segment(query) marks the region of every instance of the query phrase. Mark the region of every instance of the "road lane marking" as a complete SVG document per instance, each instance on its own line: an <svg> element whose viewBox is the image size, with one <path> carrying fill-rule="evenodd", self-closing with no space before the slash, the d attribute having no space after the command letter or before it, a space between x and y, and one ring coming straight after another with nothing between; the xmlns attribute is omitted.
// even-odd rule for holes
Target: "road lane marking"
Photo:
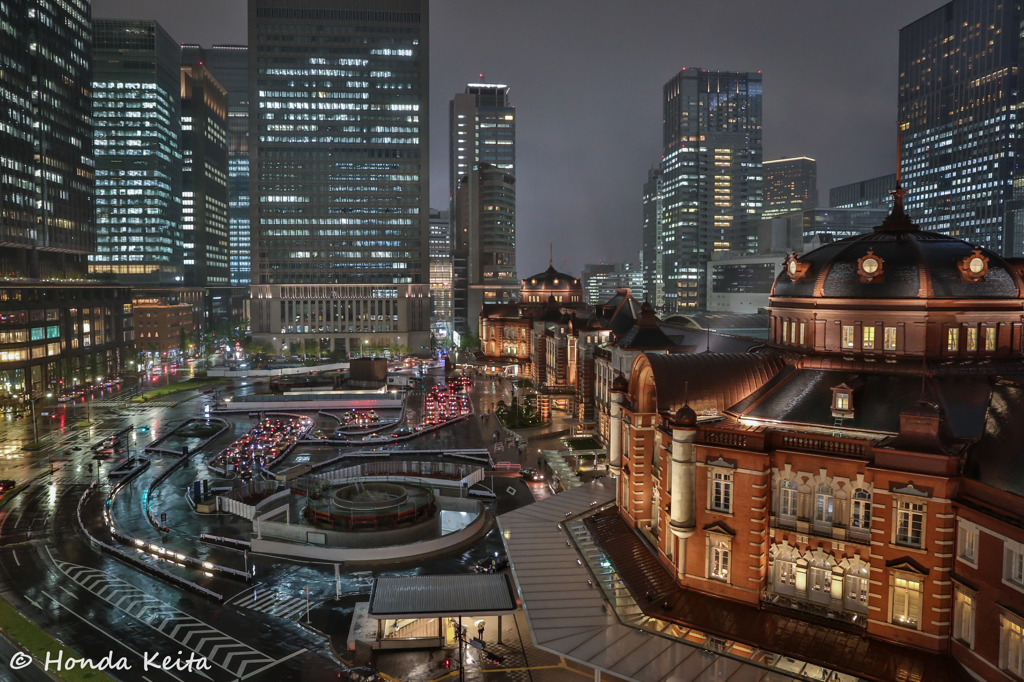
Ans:
<svg viewBox="0 0 1024 682"><path fill-rule="evenodd" d="M129 646L121 639L104 630L90 621L79 615L78 613L62 603L54 597L43 591L40 592L51 599L54 603L63 608L76 617L105 635L144 660L144 656L139 652ZM180 682L185 682L180 678L167 670L161 670L169 676ZM200 671L195 671L208 679L212 679Z"/></svg>
<svg viewBox="0 0 1024 682"><path fill-rule="evenodd" d="M19 561L15 551L13 550L11 551L12 555L16 564L16 566L20 567L20 561Z"/></svg>
<svg viewBox="0 0 1024 682"><path fill-rule="evenodd" d="M277 660L212 627L207 623L147 595L141 590L120 579L99 570L54 559L50 553L51 559L59 570L77 584L152 629L193 651L234 676L239 677L248 663L262 665L262 669L266 669L292 656ZM115 602L112 597L103 597L98 594L104 586L115 586L130 593ZM165 633L164 625L171 620L180 621L169 636ZM127 607L118 605L127 598L134 598ZM227 649L240 649L230 656L226 655ZM194 635L197 639L194 644L189 644ZM179 629L184 636L178 639ZM157 613L146 614L156 608Z"/></svg>

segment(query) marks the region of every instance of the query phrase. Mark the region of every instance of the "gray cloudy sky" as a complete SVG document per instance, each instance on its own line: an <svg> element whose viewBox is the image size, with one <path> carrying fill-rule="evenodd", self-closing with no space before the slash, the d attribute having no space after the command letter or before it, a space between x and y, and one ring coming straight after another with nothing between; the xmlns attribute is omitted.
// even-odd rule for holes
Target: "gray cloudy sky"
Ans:
<svg viewBox="0 0 1024 682"><path fill-rule="evenodd" d="M939 0L521 0L434 0L431 4L431 204L447 208L447 108L450 97L483 71L491 82L510 83L517 112L517 219L519 274L526 277L547 267L548 244L553 241L556 265L577 274L586 262L635 259L641 244L641 192L648 168L659 161L661 142L661 94L663 84L681 67L764 72L764 159L806 154L818 160L821 204L827 204L829 187L894 172L898 28L944 4ZM93 0L94 17L156 18L179 43L245 44L247 0Z"/></svg>

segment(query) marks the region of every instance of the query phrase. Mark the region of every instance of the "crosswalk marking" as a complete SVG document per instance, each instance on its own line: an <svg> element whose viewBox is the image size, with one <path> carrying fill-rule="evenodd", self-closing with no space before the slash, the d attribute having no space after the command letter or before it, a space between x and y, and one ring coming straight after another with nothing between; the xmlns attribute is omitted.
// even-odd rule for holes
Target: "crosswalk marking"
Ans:
<svg viewBox="0 0 1024 682"><path fill-rule="evenodd" d="M264 670L305 650L300 650L282 659L275 659L262 653L166 603L147 595L141 590L124 581L96 569L54 559L51 555L56 567L73 582L141 622L153 628L225 670L233 676L243 679L254 673ZM250 665L254 669L248 674L244 674Z"/></svg>
<svg viewBox="0 0 1024 682"><path fill-rule="evenodd" d="M264 592L261 596L255 588L251 591L245 591L228 600L228 604L264 613L285 619L294 620L303 614L306 610L306 599L302 597L291 597L282 593L270 591Z"/></svg>

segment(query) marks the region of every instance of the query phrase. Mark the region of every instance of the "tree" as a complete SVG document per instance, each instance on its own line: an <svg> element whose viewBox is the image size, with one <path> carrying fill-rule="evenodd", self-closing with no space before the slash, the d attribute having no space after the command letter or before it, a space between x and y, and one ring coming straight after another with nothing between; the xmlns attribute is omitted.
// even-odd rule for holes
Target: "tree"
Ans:
<svg viewBox="0 0 1024 682"><path fill-rule="evenodd" d="M471 332L468 331L461 335L460 350L468 352L479 349L480 345L480 338Z"/></svg>

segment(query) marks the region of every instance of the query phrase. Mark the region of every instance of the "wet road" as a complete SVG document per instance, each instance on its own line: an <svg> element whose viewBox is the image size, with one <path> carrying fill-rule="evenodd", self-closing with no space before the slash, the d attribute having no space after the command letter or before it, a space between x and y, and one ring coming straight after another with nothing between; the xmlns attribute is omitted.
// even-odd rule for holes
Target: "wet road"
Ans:
<svg viewBox="0 0 1024 682"><path fill-rule="evenodd" d="M170 432L187 419L206 415L213 396L190 393L121 408L128 392L95 400L87 407L92 423L84 428L72 428L73 419L65 418L65 428L46 430L44 451L33 453L0 448L0 477L23 481L45 471L49 459L59 468L51 475L38 479L0 510L0 594L34 622L81 655L97 661L109 652L114 660L124 657L132 669L115 673L119 679L148 682L200 680L335 680L340 662L331 654L327 639L305 626L307 591L314 627L319 622L343 641L350 615L344 606L356 595L367 595L374 576L464 572L503 547L495 529L470 548L413 565L386 565L375 570L340 567L337 580L334 565L295 563L264 557L250 557L240 552L199 542L198 533L242 536L251 524L230 515L199 517L185 503L183 492L192 481L209 477L218 486L204 462L250 426L244 417L228 417L231 428L151 493L150 483L177 459L155 456L150 467L106 503L110 490L106 472L119 461L95 462L89 445L127 426L134 426L125 454L142 454L145 445ZM102 520L105 505L120 532L230 567L257 571L255 585L206 575L195 569L160 564L163 568L226 596L223 605L154 577L91 546L78 522L77 507L92 481L99 481L81 509L88 532L103 542L113 542ZM482 447L495 426L474 417L424 440L420 447ZM487 479L499 498L488 506L497 514L531 502L544 490L514 477ZM0 420L0 444L25 442L25 423ZM472 391L478 410L508 391L499 387L481 384ZM144 503L147 498L157 518L165 512L170 532L157 531L145 516ZM208 658L210 670L183 670L191 652ZM168 655L177 668L166 670L145 663ZM8 660L0 660L0 679L6 679ZM251 393L252 385L236 389Z"/></svg>

